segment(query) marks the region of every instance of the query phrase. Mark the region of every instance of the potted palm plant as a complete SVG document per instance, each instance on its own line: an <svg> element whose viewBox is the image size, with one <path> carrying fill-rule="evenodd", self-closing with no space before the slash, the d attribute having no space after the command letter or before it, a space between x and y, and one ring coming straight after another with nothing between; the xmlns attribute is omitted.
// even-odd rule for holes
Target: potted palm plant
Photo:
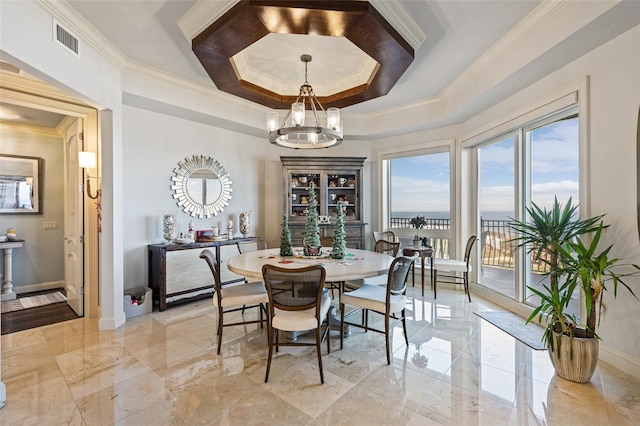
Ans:
<svg viewBox="0 0 640 426"><path fill-rule="evenodd" d="M584 220L577 219L577 205L572 205L571 197L564 208L556 199L551 210L541 209L535 204L528 210L530 222L514 221L510 226L518 232L516 249L524 249L533 254L533 260L544 263L547 267L545 275L549 277L549 285L543 284L541 289L528 285L529 290L541 300L529 317L527 323L537 318L539 323L546 322L543 338L547 346L552 364L560 377L577 382L589 382L597 365L599 344L596 332L598 312L602 307L602 295L610 281L616 296L618 284L622 284L635 297L630 287L622 281L623 277L639 271L640 267L631 264L632 272L621 274L618 269L624 266L609 256L612 245L599 252L598 248L605 225L600 216ZM581 289L584 297L586 311L588 315L586 323L581 323L575 314L567 310L576 289ZM587 237L592 237L589 244L584 243Z"/></svg>
<svg viewBox="0 0 640 426"><path fill-rule="evenodd" d="M561 328L547 326L543 337L547 343L551 360L559 376L577 382L588 382L594 373L597 364L599 347L599 338L596 332L603 310L603 296L610 286L616 298L619 285L627 289L634 298L639 299L631 288L624 282L623 278L640 272L640 265L619 263L619 259L609 256L613 244L600 251L599 246L604 226L601 220L589 243L585 243L582 237L557 247L562 263L557 271L558 275L565 279L560 294L568 302L576 289L580 289L583 296L587 322L579 323L575 315L565 314L564 318L558 318L555 325L560 324ZM537 315L540 322L545 309L536 309L529 318L529 322ZM551 309L552 316L558 317L559 309Z"/></svg>
<svg viewBox="0 0 640 426"><path fill-rule="evenodd" d="M515 231L517 236L511 241L516 243L514 250L524 249L533 256L533 261L543 263L547 267L551 290L555 290L557 286L558 270L560 262L559 254L557 248L573 240L579 236L593 232L597 229L597 224L604 216L599 216L581 221L578 216L578 205L573 205L571 196L564 206L555 197L553 205L550 210L540 207L534 203L527 210L529 221L521 221L512 219L510 226Z"/></svg>

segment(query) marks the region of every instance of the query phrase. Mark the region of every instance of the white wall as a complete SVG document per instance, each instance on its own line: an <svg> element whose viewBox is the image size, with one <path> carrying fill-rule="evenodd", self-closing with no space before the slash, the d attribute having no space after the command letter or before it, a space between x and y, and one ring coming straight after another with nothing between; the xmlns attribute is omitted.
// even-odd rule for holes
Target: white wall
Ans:
<svg viewBox="0 0 640 426"><path fill-rule="evenodd" d="M270 213L264 210L265 187L270 188L273 182L265 182L265 154L268 143L261 139L125 105L123 122L124 134L124 154L123 179L125 183L123 196L124 204L124 263L125 289L148 284L147 245L163 242L161 227L161 215L166 212L175 212L178 216L178 232L187 232L189 219L193 219L196 229L211 229L212 224L225 228L228 220L234 220L236 235L240 235L237 226L239 222L238 214L242 211L251 210L251 235L264 235ZM193 155L206 155L218 160L230 174L233 191L229 206L218 216L208 219L193 218L180 210L172 196L170 179L179 162Z"/></svg>
<svg viewBox="0 0 640 426"><path fill-rule="evenodd" d="M640 25L577 61L566 70L577 74L588 70L591 82L590 105L591 109L590 132L590 191L592 214L607 214L607 221L612 226L607 230L605 243L615 244L613 254L626 262L640 263L640 243L637 226L636 172L638 165L636 160L638 115L640 100ZM640 302L623 291L615 301L611 290L605 297L608 312L602 320L600 332L605 347L604 360L617 355L628 358L636 367L636 376L640 376ZM640 296L640 277L631 277L628 282Z"/></svg>
<svg viewBox="0 0 640 426"><path fill-rule="evenodd" d="M63 144L61 138L34 133L17 132L4 127L0 131L0 153L42 158L43 162L41 173L41 214L0 214L0 234L4 235L9 227L15 228L18 238L26 240L25 247L13 250L13 283L15 292L20 293L47 288L47 284L58 285L64 280L64 266L63 243L64 232L63 177ZM43 221L54 221L58 223L58 230L43 230Z"/></svg>

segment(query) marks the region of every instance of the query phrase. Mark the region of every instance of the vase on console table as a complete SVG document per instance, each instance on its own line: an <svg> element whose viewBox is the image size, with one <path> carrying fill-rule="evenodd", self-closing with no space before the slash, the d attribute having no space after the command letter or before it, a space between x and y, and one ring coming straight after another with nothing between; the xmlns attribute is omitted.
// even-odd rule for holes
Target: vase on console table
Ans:
<svg viewBox="0 0 640 426"><path fill-rule="evenodd" d="M163 216L163 223L162 221L163 229L163 237L168 244L176 240L177 236L177 219L175 214L171 213L165 213Z"/></svg>
<svg viewBox="0 0 640 426"><path fill-rule="evenodd" d="M245 211L247 212L241 212L239 216L240 221L239 228L240 232L243 236L245 238L247 237L250 231L250 216L251 212L249 211Z"/></svg>

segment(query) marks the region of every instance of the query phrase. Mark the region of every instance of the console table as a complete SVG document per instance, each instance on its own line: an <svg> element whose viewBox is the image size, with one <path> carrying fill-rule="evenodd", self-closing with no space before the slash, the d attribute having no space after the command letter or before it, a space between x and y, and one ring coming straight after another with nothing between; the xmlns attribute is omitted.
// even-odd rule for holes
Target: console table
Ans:
<svg viewBox="0 0 640 426"><path fill-rule="evenodd" d="M174 304L181 303L212 296L214 291L213 280L209 267L199 256L202 250L208 248L214 252L217 263L218 278L223 285L244 280L243 276L235 274L227 269L226 264L227 259L239 253L236 243L240 241L252 241L258 239L254 237L248 237L214 242L197 242L189 244L154 244L148 245L148 265L149 285L153 292L153 299L161 311Z"/></svg>
<svg viewBox="0 0 640 426"><path fill-rule="evenodd" d="M23 240L13 240L11 241L0 242L0 248L3 252L4 263L3 264L3 275L1 296L0 299L3 301L16 299L17 295L13 290L12 275L12 266L13 248L20 248L24 247L25 241Z"/></svg>

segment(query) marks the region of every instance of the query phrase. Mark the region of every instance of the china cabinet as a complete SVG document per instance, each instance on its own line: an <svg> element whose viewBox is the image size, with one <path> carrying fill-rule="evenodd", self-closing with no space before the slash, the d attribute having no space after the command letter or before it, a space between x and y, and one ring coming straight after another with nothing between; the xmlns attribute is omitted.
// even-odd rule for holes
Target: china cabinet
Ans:
<svg viewBox="0 0 640 426"><path fill-rule="evenodd" d="M309 190L313 186L318 204L318 213L321 219L320 228L320 237L333 235L333 226L337 212L338 204L341 203L343 207L347 247L364 249L364 223L362 215L362 180L365 157L282 157L285 200L285 210L289 217L289 227L291 231L292 242L295 247L301 245L309 206Z"/></svg>

